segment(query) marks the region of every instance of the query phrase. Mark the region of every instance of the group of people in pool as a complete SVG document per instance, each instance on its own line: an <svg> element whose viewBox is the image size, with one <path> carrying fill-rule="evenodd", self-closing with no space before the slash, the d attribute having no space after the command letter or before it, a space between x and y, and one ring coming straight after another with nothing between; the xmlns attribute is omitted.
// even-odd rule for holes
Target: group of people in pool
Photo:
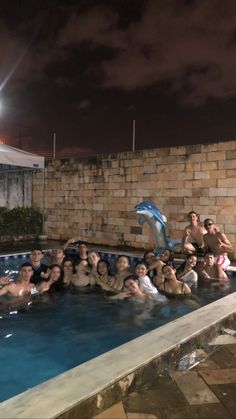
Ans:
<svg viewBox="0 0 236 419"><path fill-rule="evenodd" d="M22 264L18 278L15 282L8 277L0 277L0 296L7 295L18 297L28 294L42 294L49 291L74 287L78 288L91 287L99 287L113 295L113 299L161 300L161 294L172 296L187 294L191 294L191 288L196 286L200 282L207 282L216 281L222 283L228 280L225 270L229 265L228 252L234 250L225 234L221 232L216 224L209 217L202 224L196 212L192 211L188 215L189 223L184 230L182 241L182 251L187 255L184 263L176 270L173 264L173 255L169 249L164 249L158 258L153 251L146 251L142 261L138 262L132 270L129 257L125 255L118 256L114 273L111 273L111 268L108 261L100 258L99 254L94 251L89 251L86 243L73 238L67 241L63 248L57 248L54 254L49 253L43 254L42 250L38 248L31 252L31 261ZM71 254L68 249L77 242L78 254ZM43 256L48 260L48 265L42 263Z"/></svg>

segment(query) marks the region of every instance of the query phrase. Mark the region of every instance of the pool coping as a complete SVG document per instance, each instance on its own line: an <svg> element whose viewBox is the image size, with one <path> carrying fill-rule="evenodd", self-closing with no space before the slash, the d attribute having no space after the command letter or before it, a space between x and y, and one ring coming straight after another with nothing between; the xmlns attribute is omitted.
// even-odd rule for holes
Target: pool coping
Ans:
<svg viewBox="0 0 236 419"><path fill-rule="evenodd" d="M55 377L0 404L0 418L59 418L64 419L68 418L91 417L110 405L132 387L132 383L138 380L142 374L146 374L148 366L150 372L155 375L159 371L160 361L165 356L173 357L173 353L183 354L181 348L189 342L196 347L197 339L201 340L209 332L212 338L219 333L220 328L227 319L235 321L236 309L236 292L227 296L195 311L143 335L87 362ZM80 416L81 406L83 407L83 415ZM84 413L89 410L89 417Z"/></svg>

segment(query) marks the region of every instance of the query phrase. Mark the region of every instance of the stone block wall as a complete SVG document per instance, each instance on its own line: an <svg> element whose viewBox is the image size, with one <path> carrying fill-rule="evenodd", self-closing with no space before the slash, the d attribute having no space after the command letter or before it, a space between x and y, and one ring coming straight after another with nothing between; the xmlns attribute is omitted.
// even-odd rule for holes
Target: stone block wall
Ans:
<svg viewBox="0 0 236 419"><path fill-rule="evenodd" d="M144 225L142 229L138 222L138 218L134 211L134 206L143 200L152 200L166 216L168 220L169 235L173 238L181 238L183 229L187 222L186 215L189 211L194 210L199 213L202 220L208 217L212 218L227 235L234 246L236 256L236 140L211 144L194 145L119 153L114 155L101 155L88 159L74 159L49 162L46 171L46 194L45 198L46 218L46 231L49 238L65 240L76 235L92 243L112 246L125 245L137 248L151 248L156 245L148 225ZM40 198L41 178L37 173L34 178L33 198L35 206L40 207Z"/></svg>

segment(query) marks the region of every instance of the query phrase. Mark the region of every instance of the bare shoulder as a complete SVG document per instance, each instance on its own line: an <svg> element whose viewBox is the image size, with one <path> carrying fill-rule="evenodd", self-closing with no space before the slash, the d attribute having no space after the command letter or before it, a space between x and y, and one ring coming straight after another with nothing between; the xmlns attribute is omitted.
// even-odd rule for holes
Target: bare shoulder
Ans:
<svg viewBox="0 0 236 419"><path fill-rule="evenodd" d="M190 294L191 292L191 290L189 286L185 283L184 284L183 289L185 294Z"/></svg>
<svg viewBox="0 0 236 419"><path fill-rule="evenodd" d="M200 229L202 232L206 232L205 228L203 223L199 221L198 224L199 231Z"/></svg>

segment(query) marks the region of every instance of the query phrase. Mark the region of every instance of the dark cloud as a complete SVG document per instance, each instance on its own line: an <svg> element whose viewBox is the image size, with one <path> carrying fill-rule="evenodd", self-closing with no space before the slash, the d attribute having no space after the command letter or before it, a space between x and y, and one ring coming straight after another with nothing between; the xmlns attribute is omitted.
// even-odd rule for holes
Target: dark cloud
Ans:
<svg viewBox="0 0 236 419"><path fill-rule="evenodd" d="M90 108L92 104L90 100L86 99L82 101L78 104L78 110L81 110L85 109Z"/></svg>
<svg viewBox="0 0 236 419"><path fill-rule="evenodd" d="M210 2L178 2L171 0L163 2L149 1L140 22L131 23L125 30L118 29L118 16L106 8L95 8L80 16L73 15L59 35L57 43L61 46L74 46L86 41L93 48L103 46L115 50L114 56L100 63L104 75L103 86L129 90L141 88L165 81L170 82L170 88L178 92L183 100L190 103L202 103L208 98L228 98L236 95L236 80L235 76L236 64L235 48L236 44L236 3L230 0L223 6L221 0L214 0Z"/></svg>
<svg viewBox="0 0 236 419"><path fill-rule="evenodd" d="M9 3L6 16L0 24L0 48L1 52L0 85L7 80L1 95L5 108L1 121L0 129L13 138L17 138L17 144L43 144L50 149L53 132L58 132L58 147L63 148L65 143L75 147L75 153L81 153L77 146L86 144L85 155L93 151L125 150L132 139L132 120L136 119L137 133L137 148L217 140L218 136L222 138L232 138L235 132L236 64L236 2L217 0L206 2L194 0L59 0L39 0L29 5L28 0L21 0L16 8ZM21 128L22 124L28 127L26 131Z"/></svg>
<svg viewBox="0 0 236 419"><path fill-rule="evenodd" d="M112 55L106 58L102 55L97 64L97 73L102 74L102 79L97 81L98 85L108 88L117 88L125 90L132 90L145 87L164 82L168 82L169 89L177 93L184 102L196 104L202 103L209 98L223 98L235 97L236 93L236 2L228 0L223 6L221 0L213 0L209 2L193 1L189 2L170 0L164 2L151 0L146 3L143 14L138 21L132 21L124 28L120 27L119 13L108 7L107 1L100 6L89 8L81 13L71 8L71 13L62 25L54 26L54 34L43 39L30 48L15 72L14 79L29 81L46 77L48 66L69 61L73 50L77 48L79 56L81 46L87 43L91 56L98 49L102 47L112 51ZM1 35L2 67L0 75L2 81L13 66L16 59L27 46L27 42L23 41L7 31L7 28L1 25ZM58 74L53 81L59 86L73 83L66 76ZM94 66L86 69L88 74L94 75Z"/></svg>
<svg viewBox="0 0 236 419"><path fill-rule="evenodd" d="M115 28L118 22L119 15L104 7L95 7L80 15L73 14L69 19L62 31L60 32L57 43L59 47L71 46L75 46L82 42L88 42L95 47L98 46L103 46L111 48L123 48L127 45L123 37L125 33Z"/></svg>

